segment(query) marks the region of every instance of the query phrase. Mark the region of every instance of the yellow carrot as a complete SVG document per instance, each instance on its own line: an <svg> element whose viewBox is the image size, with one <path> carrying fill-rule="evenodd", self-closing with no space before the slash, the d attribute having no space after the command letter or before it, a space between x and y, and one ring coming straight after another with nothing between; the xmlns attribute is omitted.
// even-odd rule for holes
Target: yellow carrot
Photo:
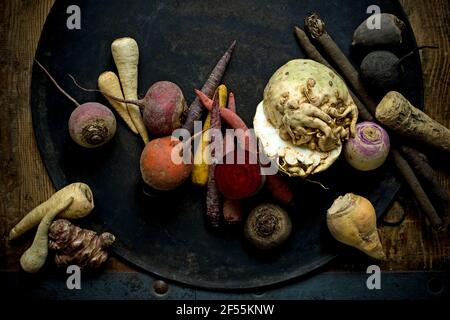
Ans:
<svg viewBox="0 0 450 320"><path fill-rule="evenodd" d="M124 99L119 79L115 73L111 71L106 71L99 75L98 82L98 86L100 91L105 93L111 96L118 97ZM121 117L132 131L136 134L139 134L128 112L126 104L117 101L112 99L105 95L105 97L111 105Z"/></svg>
<svg viewBox="0 0 450 320"><path fill-rule="evenodd" d="M117 39L112 43L111 48L112 54L117 68L125 99L130 100L137 100L138 63L139 59L139 49L135 40L127 37L123 38ZM128 112L135 126L145 143L149 141L148 133L144 124L141 113L138 106L131 104L127 104Z"/></svg>
<svg viewBox="0 0 450 320"><path fill-rule="evenodd" d="M208 163L209 157L208 148L204 148L209 140L209 131L204 131L210 128L211 122L211 113L209 112L203 126L203 133L196 152L194 156L194 164L191 177L192 183L201 186L206 186L208 179ZM221 85L218 87L219 97L219 106L225 109L227 102L227 89L225 85Z"/></svg>

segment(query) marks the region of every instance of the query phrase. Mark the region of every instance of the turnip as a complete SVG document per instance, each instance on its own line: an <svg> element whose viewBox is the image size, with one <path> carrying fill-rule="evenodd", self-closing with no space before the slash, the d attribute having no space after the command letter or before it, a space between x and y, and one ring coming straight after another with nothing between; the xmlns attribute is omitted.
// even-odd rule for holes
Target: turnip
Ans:
<svg viewBox="0 0 450 320"><path fill-rule="evenodd" d="M61 92L74 103L77 107L72 113L69 119L69 132L72 139L79 145L86 148L95 148L105 144L112 139L116 131L116 120L114 115L109 108L99 103L93 102L88 102L80 105L77 101L62 89L56 81L45 68L36 60L35 61L40 66L50 79Z"/></svg>
<svg viewBox="0 0 450 320"><path fill-rule="evenodd" d="M366 171L373 170L381 166L385 161L388 155L390 148L390 141L387 132L378 124L371 122L364 122L357 124L355 137L348 140L344 146L344 156L348 163L357 170Z"/></svg>

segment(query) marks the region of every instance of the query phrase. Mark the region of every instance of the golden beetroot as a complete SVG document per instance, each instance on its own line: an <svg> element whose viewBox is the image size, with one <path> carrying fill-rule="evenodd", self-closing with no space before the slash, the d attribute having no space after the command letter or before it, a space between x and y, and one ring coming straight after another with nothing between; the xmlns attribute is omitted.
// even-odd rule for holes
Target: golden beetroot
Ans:
<svg viewBox="0 0 450 320"><path fill-rule="evenodd" d="M149 142L144 149L141 155L140 166L142 177L145 183L154 189L163 191L172 190L178 187L189 177L192 170L192 161L185 163L185 161L176 161L172 158L174 149L177 145L181 143L179 140L173 140L171 136L155 139ZM176 148L181 151L183 148Z"/></svg>

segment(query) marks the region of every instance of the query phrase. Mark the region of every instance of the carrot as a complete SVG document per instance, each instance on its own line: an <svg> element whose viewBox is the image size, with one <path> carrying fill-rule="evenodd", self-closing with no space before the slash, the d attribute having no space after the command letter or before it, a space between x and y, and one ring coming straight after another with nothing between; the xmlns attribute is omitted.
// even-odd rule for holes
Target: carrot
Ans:
<svg viewBox="0 0 450 320"><path fill-rule="evenodd" d="M215 66L206 82L203 86L201 91L208 97L211 98L216 90L222 79L226 68L231 58L232 53L236 44L236 41L233 42ZM188 130L192 134L194 130L194 122L199 120L202 116L202 105L197 97L190 106L183 128Z"/></svg>
<svg viewBox="0 0 450 320"><path fill-rule="evenodd" d="M223 210L224 220L229 224L235 224L241 221L242 219L243 214L243 210L241 202L238 200L233 200L225 199L223 205Z"/></svg>
<svg viewBox="0 0 450 320"><path fill-rule="evenodd" d="M292 189L288 183L278 174L274 175L270 175L266 176L265 187L272 196L277 200L284 204L289 204L293 202L294 198L294 194Z"/></svg>
<svg viewBox="0 0 450 320"><path fill-rule="evenodd" d="M235 97L233 93L234 92L230 92L228 99L228 103L227 108L231 110L232 112L236 114L236 106Z"/></svg>
<svg viewBox="0 0 450 320"><path fill-rule="evenodd" d="M112 96L116 96L120 98L124 98L123 95L119 79L115 73L111 71L104 71L98 78L98 86L101 92L104 92L108 94L105 97L111 105L117 112L125 122L130 129L136 134L139 134L128 112L126 104L117 101L110 98L108 95Z"/></svg>
<svg viewBox="0 0 450 320"><path fill-rule="evenodd" d="M128 37L127 37L114 40L111 46L112 53L119 75L124 95L127 100L137 100L138 65L139 57L139 49L135 40ZM149 140L148 134L144 124L140 110L138 106L131 104L127 105L128 112L137 130L146 144Z"/></svg>
<svg viewBox="0 0 450 320"><path fill-rule="evenodd" d="M60 216L64 218L72 219L81 218L89 214L94 207L93 197L92 192L88 185L81 183L73 183L63 188L51 196L49 199L32 210L10 231L9 238L11 240L18 237L39 224L42 219L47 213L59 210L63 210ZM69 198L74 198L70 205L66 208L61 209L60 203L65 201Z"/></svg>
<svg viewBox="0 0 450 320"><path fill-rule="evenodd" d="M61 212L69 208L72 204L74 200L74 197L69 197L55 206L52 211L48 211L42 219L37 230L34 240L32 244L23 254L20 259L20 264L23 270L29 273L35 273L39 271L45 263L48 253L48 233L50 225L55 217Z"/></svg>
<svg viewBox="0 0 450 320"><path fill-rule="evenodd" d="M208 179L206 200L207 214L207 218L212 227L219 227L222 214L221 202L215 179L215 162L209 165ZM221 130L221 125L220 110L218 100L218 93L216 93L214 97L213 104L211 112L211 128ZM214 146L211 151L211 157L214 158L216 149ZM217 142L213 136L210 146Z"/></svg>
<svg viewBox="0 0 450 320"><path fill-rule="evenodd" d="M191 179L194 184L201 186L205 186L208 181L208 168L209 158L208 151L205 147L206 143L209 139L209 131L204 131L209 129L211 125L211 112L209 112L203 126L203 133L198 145L197 150L194 156L194 163L192 171ZM218 89L219 95L219 104L220 108L225 107L226 103L227 95L227 89L225 85L220 85Z"/></svg>
<svg viewBox="0 0 450 320"><path fill-rule="evenodd" d="M218 111L220 111L220 115L221 117L231 128L236 129L241 129L246 131L249 129L248 128L245 123L239 116L229 109L223 108L222 108ZM211 111L213 106L211 105L213 104L211 99L206 96L202 91L196 90L195 91L195 92L197 96L205 107L207 109Z"/></svg>

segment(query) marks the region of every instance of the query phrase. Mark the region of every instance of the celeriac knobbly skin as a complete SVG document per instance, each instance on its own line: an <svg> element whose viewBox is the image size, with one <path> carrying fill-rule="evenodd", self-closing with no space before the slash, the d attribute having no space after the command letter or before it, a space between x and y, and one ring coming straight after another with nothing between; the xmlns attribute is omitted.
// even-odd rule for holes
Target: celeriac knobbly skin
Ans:
<svg viewBox="0 0 450 320"><path fill-rule="evenodd" d="M312 60L298 59L288 62L273 74L264 91L264 113L270 122L278 131L281 138L292 143L297 146L304 146L312 150L328 152L340 146L342 141L354 136L358 113L357 108L352 99L345 84L340 77L327 67Z"/></svg>

